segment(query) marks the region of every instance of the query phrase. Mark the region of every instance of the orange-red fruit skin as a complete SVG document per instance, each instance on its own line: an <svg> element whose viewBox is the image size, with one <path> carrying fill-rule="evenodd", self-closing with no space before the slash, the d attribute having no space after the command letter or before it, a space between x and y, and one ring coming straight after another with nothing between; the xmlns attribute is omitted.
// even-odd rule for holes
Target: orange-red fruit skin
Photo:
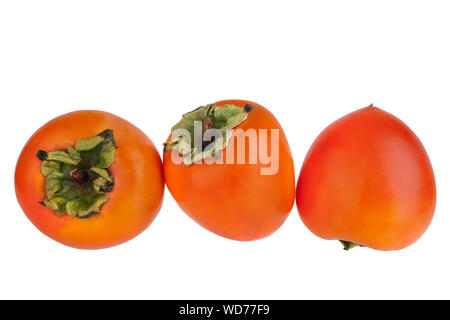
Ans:
<svg viewBox="0 0 450 320"><path fill-rule="evenodd" d="M254 102L242 100L226 100L215 103L216 105L233 104L242 108L247 104L252 104L254 108L249 114L247 119L234 129L268 129L268 140L270 144L270 129L280 129L279 170L277 174L264 176L260 174L260 169L267 166L259 162L255 164L238 164L235 157L234 164L193 164L189 166L175 164L171 158L171 152L164 152L163 157L164 174L168 188L174 198L183 211L199 224L209 230L219 235L233 240L246 241L256 240L270 235L282 225L292 208L295 200L295 176L292 155L286 138L280 125L274 116L264 107ZM246 156L248 160L248 147Z"/></svg>
<svg viewBox="0 0 450 320"><path fill-rule="evenodd" d="M426 151L417 136L401 121L392 115L373 106L369 106L354 112L338 120L325 129L315 140L306 157L298 179L296 202L301 218L305 224L314 234L325 239L336 239L348 241L379 250L398 250L409 246L421 237L428 227L432 219L436 203L436 186L432 167Z"/></svg>
<svg viewBox="0 0 450 320"><path fill-rule="evenodd" d="M159 212L163 200L164 184L161 159L157 150L149 138L139 129L127 121L110 113L99 111L81 110L62 115L50 121L35 132L25 145L19 157L15 172L15 188L18 201L29 220L42 232L51 238L65 245L82 249L101 249L117 245L133 238L147 228ZM59 150L67 150L67 144L74 146L75 140L92 137L106 129L112 129L117 146L114 163L109 169L114 176L115 184L107 202L100 207L100 214L85 219L81 219L67 215L58 216L52 211L38 203L45 198L44 177L40 170L41 161L36 156L38 150L52 151Z"/></svg>

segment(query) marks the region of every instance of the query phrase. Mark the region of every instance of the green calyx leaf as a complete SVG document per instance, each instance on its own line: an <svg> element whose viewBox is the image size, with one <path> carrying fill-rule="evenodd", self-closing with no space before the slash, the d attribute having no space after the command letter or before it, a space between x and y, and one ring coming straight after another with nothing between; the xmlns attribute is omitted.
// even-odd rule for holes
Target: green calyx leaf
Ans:
<svg viewBox="0 0 450 320"><path fill-rule="evenodd" d="M77 140L74 147L68 145L67 151L53 151L51 152L39 151L37 155L41 162L41 172L45 177L45 191L47 197L40 203L55 212L55 214L60 215L66 214L80 218L87 218L100 213L100 206L108 200L108 196L105 192L111 192L114 185L114 179L108 168L113 164L116 146L113 136L113 131L108 129L97 135L86 139Z"/></svg>
<svg viewBox="0 0 450 320"><path fill-rule="evenodd" d="M72 157L67 153L63 151L56 151L48 153L47 160L51 160L59 162L69 164L76 165L78 164L80 160Z"/></svg>
<svg viewBox="0 0 450 320"><path fill-rule="evenodd" d="M189 165L203 159L215 157L219 151L225 149L229 142L232 136L230 131L247 119L248 115L252 110L253 106L247 105L243 108L231 104L220 106L213 104L199 107L191 112L184 114L181 119L171 130L172 135L170 140L164 143L164 151L176 150L180 155L184 157L184 164ZM195 145L195 135L199 133L203 134L209 129L217 129L220 133L220 137L215 137L214 141L204 143L203 141L201 146Z"/></svg>
<svg viewBox="0 0 450 320"><path fill-rule="evenodd" d="M354 248L360 246L358 247L363 247L363 246L356 243L354 243L349 241L339 240L341 244L342 244L345 251L348 251Z"/></svg>

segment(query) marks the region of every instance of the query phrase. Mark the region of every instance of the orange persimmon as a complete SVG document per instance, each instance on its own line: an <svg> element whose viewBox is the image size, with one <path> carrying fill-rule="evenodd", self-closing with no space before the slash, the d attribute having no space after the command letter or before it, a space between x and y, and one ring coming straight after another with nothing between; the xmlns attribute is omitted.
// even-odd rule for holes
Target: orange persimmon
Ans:
<svg viewBox="0 0 450 320"><path fill-rule="evenodd" d="M181 121L172 128L172 133L165 145L163 157L164 174L169 191L183 211L203 227L221 236L234 240L247 241L259 239L268 236L282 225L293 206L295 197L295 179L293 162L288 142L280 125L274 116L264 107L256 103L243 100L225 100L201 107L184 115ZM195 145L194 120L200 123L199 132L206 135L207 129L217 129L222 135L215 135L208 146L200 145L205 151L200 152ZM174 136L174 132L179 129L187 130L188 136L180 137ZM181 156L182 161L173 158L173 154ZM264 158L261 154L270 155L271 160ZM208 149L217 147L219 140L221 144L218 149ZM226 139L226 130L231 133ZM191 142L186 143L185 139L190 138Z"/></svg>
<svg viewBox="0 0 450 320"><path fill-rule="evenodd" d="M415 134L401 121L392 115L373 106L369 106L354 112L334 122L320 134L311 147L306 157L298 180L296 201L301 218L305 224L314 234L325 239L339 239L347 250L358 245L380 250L397 250L407 247L419 239L429 226L435 210L436 196L435 180L431 164L425 149Z"/></svg>
<svg viewBox="0 0 450 320"><path fill-rule="evenodd" d="M131 239L148 227L158 213L162 203L164 188L161 159L157 150L149 138L139 129L127 121L112 114L100 111L76 111L55 118L36 131L23 148L17 163L15 174L15 188L18 201L29 220L43 233L62 244L81 249L99 249L116 245Z"/></svg>

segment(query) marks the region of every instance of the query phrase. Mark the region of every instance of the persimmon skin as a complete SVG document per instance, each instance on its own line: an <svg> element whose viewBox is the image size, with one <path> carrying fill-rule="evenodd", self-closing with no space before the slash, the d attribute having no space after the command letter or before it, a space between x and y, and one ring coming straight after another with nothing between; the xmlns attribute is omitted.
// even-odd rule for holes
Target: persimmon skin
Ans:
<svg viewBox="0 0 450 320"><path fill-rule="evenodd" d="M171 158L171 151L164 152L163 157L164 174L167 187L176 201L183 211L199 224L214 233L229 239L244 241L249 241L263 238L273 233L282 225L292 208L295 200L295 176L293 162L289 146L283 130L274 116L262 106L254 102L243 100L225 100L214 103L218 106L230 104L240 107L250 104L254 107L247 119L235 128L245 130L249 128L260 129L268 129L268 143L270 143L270 129L279 129L279 172L274 175L260 175L260 169L265 166L260 163L254 164L237 164L237 153L234 154L235 158L233 164L216 164L194 164L187 166L183 164L175 164ZM248 159L248 143L246 143L246 159ZM221 157L226 158L222 151ZM234 135L231 141L235 141Z"/></svg>
<svg viewBox="0 0 450 320"><path fill-rule="evenodd" d="M314 234L325 239L337 239L351 242L378 250L386 251L403 249L418 240L428 228L434 213L436 202L436 190L434 174L429 158L420 140L402 121L390 114L376 107L370 106L354 112L338 120L325 129L317 138L311 147L305 159L298 181L296 196L297 207L303 222Z"/></svg>
<svg viewBox="0 0 450 320"><path fill-rule="evenodd" d="M23 148L16 165L15 178L16 195L19 203L29 220L44 234L65 245L81 249L99 249L114 246L132 239L148 227L156 216L162 204L164 185L161 159L157 150L149 138L139 129L127 121L110 113L100 111L82 110L62 115L50 121L36 131ZM115 159L110 169L115 181L112 192L108 193L109 200L100 207L100 214L84 219L73 217L66 214L59 216L39 203L45 198L45 179L40 170L41 161L36 157L38 150L52 151L59 150L67 150L67 144L74 145L76 140L93 136L106 129L112 129L118 147L115 153Z"/></svg>

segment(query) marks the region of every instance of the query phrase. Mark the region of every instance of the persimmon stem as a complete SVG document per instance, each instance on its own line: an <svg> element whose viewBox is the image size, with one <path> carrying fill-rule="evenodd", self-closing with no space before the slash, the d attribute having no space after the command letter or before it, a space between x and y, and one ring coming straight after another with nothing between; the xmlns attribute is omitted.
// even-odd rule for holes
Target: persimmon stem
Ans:
<svg viewBox="0 0 450 320"><path fill-rule="evenodd" d="M89 174L87 171L79 169L80 168L75 168L70 172L70 176L74 179L81 183L90 181L89 180Z"/></svg>

